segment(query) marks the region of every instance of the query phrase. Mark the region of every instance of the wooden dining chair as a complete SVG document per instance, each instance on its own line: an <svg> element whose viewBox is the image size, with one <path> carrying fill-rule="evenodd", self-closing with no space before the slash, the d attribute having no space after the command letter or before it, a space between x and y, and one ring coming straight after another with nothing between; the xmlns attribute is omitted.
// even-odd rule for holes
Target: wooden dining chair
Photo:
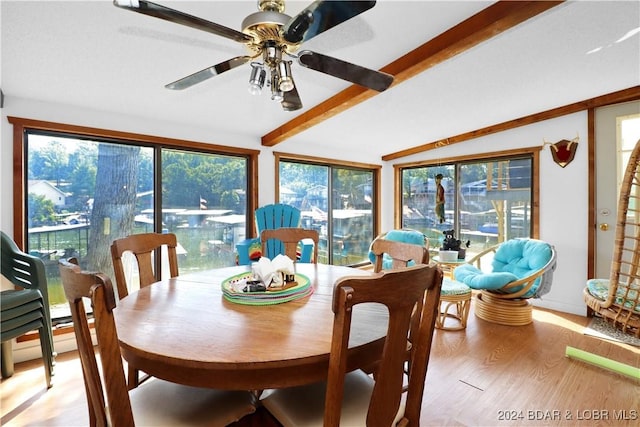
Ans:
<svg viewBox="0 0 640 427"><path fill-rule="evenodd" d="M372 276L344 277L336 282L333 297L334 323L327 381L293 388L269 390L261 401L265 408L285 427L322 426L326 427L349 426L418 426L427 369L438 308L439 297L442 280L442 270L437 266L417 265L395 270L389 270ZM359 305L364 303L376 303L385 305L389 313L388 330L375 381L360 369L347 373L347 357L351 320ZM406 355L406 345L410 329L417 328L411 351L412 368L410 374L407 394L403 394L403 368ZM418 316L419 322L412 323L412 315ZM414 313L415 306L420 308Z"/></svg>
<svg viewBox="0 0 640 427"><path fill-rule="evenodd" d="M156 270L154 263L154 254L159 253L163 245L167 248L169 267L169 277L178 277L177 244L177 239L175 234L144 233L131 235L123 238L114 240L111 246L111 250L114 272L117 288L118 299L122 299L128 295L131 284L127 280L123 259L124 253L132 253L136 260L139 277L139 284L140 288L147 286L161 279L160 272ZM140 384L139 371L136 367L128 365L128 381L130 390Z"/></svg>
<svg viewBox="0 0 640 427"><path fill-rule="evenodd" d="M283 227L282 228L263 230L260 235L263 255L267 253L266 246L274 243L269 240L273 240L281 242L283 247L283 254L296 261L298 248L301 242L306 239L311 239L313 242L313 255L311 259L312 263L318 263L318 253L319 235L316 230L300 228Z"/></svg>
<svg viewBox="0 0 640 427"><path fill-rule="evenodd" d="M256 410L251 393L242 391L225 391L185 386L153 378L131 391L127 390L113 310L117 304L111 280L103 274L82 271L73 257L70 261L60 260L59 267L65 295L70 305L87 398L91 426L131 427L137 424L143 426L225 426ZM82 298L90 298L101 367L100 372L92 340L88 317Z"/></svg>
<svg viewBox="0 0 640 427"><path fill-rule="evenodd" d="M428 264L429 260L429 252L427 247L414 244L388 240L381 238L377 238L372 242L371 251L375 258L374 271L379 272L383 270L383 262L385 253L391 260L391 264L390 269L405 267L412 261L416 264Z"/></svg>

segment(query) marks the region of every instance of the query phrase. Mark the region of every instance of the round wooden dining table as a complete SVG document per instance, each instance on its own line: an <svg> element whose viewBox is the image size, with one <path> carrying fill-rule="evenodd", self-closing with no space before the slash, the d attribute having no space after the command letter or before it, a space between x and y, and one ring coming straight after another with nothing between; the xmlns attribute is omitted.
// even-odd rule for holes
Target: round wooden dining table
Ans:
<svg viewBox="0 0 640 427"><path fill-rule="evenodd" d="M273 305L256 306L239 304L225 300L220 284L226 279L251 269L247 266L216 269L160 281L130 294L118 302L115 312L116 324L123 356L128 363L153 376L181 384L222 389L255 390L296 386L326 379L333 327L332 299L334 284L340 277L371 275L369 271L352 268L319 264L296 264L296 272L309 278L314 291L309 297ZM372 366L380 359L385 338L388 318L386 309L376 304L366 304L354 311L349 345L348 370Z"/></svg>

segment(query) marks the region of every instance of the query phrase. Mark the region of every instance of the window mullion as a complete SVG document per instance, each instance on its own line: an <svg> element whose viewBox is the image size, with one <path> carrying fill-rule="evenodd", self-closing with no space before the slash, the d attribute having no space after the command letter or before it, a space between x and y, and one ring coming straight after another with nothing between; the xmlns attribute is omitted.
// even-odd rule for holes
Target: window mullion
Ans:
<svg viewBox="0 0 640 427"><path fill-rule="evenodd" d="M153 206L154 212L153 216L154 220L154 229L156 233L163 233L162 190L162 147L155 147L153 154L153 186L154 190L153 197ZM154 259L154 266L155 276L159 281L162 277L162 256L161 249L156 249Z"/></svg>

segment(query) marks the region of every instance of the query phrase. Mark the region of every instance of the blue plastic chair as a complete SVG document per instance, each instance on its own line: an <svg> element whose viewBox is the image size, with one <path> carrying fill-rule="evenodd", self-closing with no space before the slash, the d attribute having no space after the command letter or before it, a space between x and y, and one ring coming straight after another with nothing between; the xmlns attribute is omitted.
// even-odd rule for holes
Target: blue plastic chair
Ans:
<svg viewBox="0 0 640 427"><path fill-rule="evenodd" d="M247 265L263 256L272 259L277 255L286 253L284 246L281 241L274 240L270 240L266 246L266 253L262 253L262 244L259 236L263 230L272 229L276 229L284 227L293 228L301 227L301 211L293 206L285 204L268 204L255 210L255 218L258 237L244 240L236 245L239 265ZM313 250L313 245L303 245L301 255L297 262L311 262Z"/></svg>

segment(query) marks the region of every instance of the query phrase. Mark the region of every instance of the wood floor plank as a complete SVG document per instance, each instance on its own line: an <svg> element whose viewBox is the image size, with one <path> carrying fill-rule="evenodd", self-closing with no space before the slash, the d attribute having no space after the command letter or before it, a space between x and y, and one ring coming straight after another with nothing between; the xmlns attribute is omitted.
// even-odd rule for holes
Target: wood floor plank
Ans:
<svg viewBox="0 0 640 427"><path fill-rule="evenodd" d="M636 426L640 421L640 381L565 357L565 350L568 345L634 366L640 366L640 348L602 340L582 334L589 318L534 308L534 324L521 327L502 326L489 323L470 315L467 329L463 331L436 331L421 413L421 426ZM88 418L80 369L75 352L58 355L54 387L46 391L41 361L32 361L16 364L16 374L0 383L1 426L86 426ZM275 424L269 414L260 409L253 417L247 417L233 427L270 427Z"/></svg>

